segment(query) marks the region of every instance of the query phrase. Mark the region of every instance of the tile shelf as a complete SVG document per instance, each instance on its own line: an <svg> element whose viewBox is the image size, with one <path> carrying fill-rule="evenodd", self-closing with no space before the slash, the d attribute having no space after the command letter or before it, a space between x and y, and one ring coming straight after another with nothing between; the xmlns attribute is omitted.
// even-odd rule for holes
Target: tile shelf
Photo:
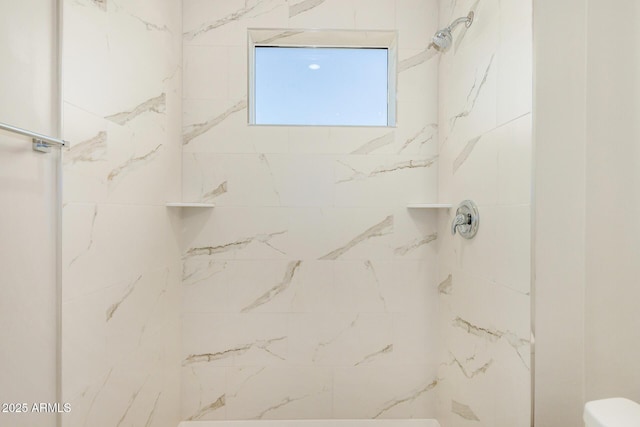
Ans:
<svg viewBox="0 0 640 427"><path fill-rule="evenodd" d="M182 207L203 208L214 208L215 206L214 204L210 203L185 202L184 202L167 202L165 207Z"/></svg>
<svg viewBox="0 0 640 427"><path fill-rule="evenodd" d="M452 204L440 203L411 203L407 205L407 208L412 209L448 209L452 207Z"/></svg>

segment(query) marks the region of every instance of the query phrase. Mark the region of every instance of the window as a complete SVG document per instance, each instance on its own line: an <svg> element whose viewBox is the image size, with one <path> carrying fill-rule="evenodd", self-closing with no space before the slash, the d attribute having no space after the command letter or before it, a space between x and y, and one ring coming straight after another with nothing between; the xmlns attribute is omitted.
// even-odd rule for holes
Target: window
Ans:
<svg viewBox="0 0 640 427"><path fill-rule="evenodd" d="M349 125L388 126L388 49L376 48L331 48L255 47L255 124L319 125Z"/></svg>
<svg viewBox="0 0 640 427"><path fill-rule="evenodd" d="M395 126L395 32L325 31L250 30L249 73L250 100L249 118L250 124L272 125Z"/></svg>

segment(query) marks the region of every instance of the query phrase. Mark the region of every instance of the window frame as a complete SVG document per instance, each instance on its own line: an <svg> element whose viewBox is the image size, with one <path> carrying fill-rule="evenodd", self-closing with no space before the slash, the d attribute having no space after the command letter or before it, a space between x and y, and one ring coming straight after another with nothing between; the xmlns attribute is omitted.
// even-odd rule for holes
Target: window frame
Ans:
<svg viewBox="0 0 640 427"><path fill-rule="evenodd" d="M323 30L285 29L267 29L253 28L248 30L248 115L247 119L250 126L312 126L357 127L396 128L397 118L397 31L367 30ZM256 124L255 99L255 47L296 47L319 48L374 48L387 49L388 56L387 73L387 124L378 126L352 124L354 125L280 124Z"/></svg>

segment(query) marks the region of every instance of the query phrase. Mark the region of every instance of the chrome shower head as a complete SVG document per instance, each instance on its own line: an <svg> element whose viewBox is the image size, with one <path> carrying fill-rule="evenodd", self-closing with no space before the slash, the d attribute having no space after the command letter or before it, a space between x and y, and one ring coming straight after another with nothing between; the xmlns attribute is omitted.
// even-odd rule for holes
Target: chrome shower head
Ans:
<svg viewBox="0 0 640 427"><path fill-rule="evenodd" d="M452 32L459 24L464 23L466 28L469 28L473 22L474 17L474 13L472 10L466 17L462 17L455 20L447 27L438 31L433 37L432 42L436 49L443 52L449 49L453 41Z"/></svg>
<svg viewBox="0 0 640 427"><path fill-rule="evenodd" d="M449 48L452 43L453 38L451 32L448 27L444 29L439 31L433 37L432 41L438 51L445 51Z"/></svg>

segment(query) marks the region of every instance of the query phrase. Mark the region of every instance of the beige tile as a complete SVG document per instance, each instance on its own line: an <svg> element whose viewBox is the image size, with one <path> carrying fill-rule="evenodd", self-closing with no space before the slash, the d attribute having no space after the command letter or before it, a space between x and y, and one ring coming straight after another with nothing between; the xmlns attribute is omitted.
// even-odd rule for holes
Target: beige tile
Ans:
<svg viewBox="0 0 640 427"><path fill-rule="evenodd" d="M184 367L191 366L217 366L221 367L242 366L248 365L253 366L281 365L287 361L288 353L288 342L286 320L285 314L273 313L244 313L240 314L194 313L183 316L183 336L182 363Z"/></svg>
<svg viewBox="0 0 640 427"><path fill-rule="evenodd" d="M386 0L378 1L373 4L366 0L353 0L355 24L355 28L360 29L394 29L396 18L396 4L395 0Z"/></svg>
<svg viewBox="0 0 640 427"><path fill-rule="evenodd" d="M497 97L497 121L499 125L510 121L532 111L533 106L532 91L533 93L532 74L533 67L532 60L533 55L532 48L531 35L526 33L516 38L510 38L503 41L497 54L496 61L498 78Z"/></svg>
<svg viewBox="0 0 640 427"><path fill-rule="evenodd" d="M532 140L531 115L526 115L506 125L502 140L499 144L498 153L498 205L527 205L531 203L532 197Z"/></svg>
<svg viewBox="0 0 640 427"><path fill-rule="evenodd" d="M419 0L396 0L396 27L399 32L399 43L401 48L412 49L424 49L431 42L431 38L438 29L438 1L434 0L425 1Z"/></svg>
<svg viewBox="0 0 640 427"><path fill-rule="evenodd" d="M404 416L415 418L428 418L433 412L437 390L437 382L431 373L432 367L424 365L407 365L388 367L382 370L375 366L363 366L335 369L334 374L334 394L333 398L334 414L335 418L398 418Z"/></svg>
<svg viewBox="0 0 640 427"><path fill-rule="evenodd" d="M291 366L286 368L278 367L270 367L255 369L238 368L229 370L227 380L230 397L227 403L228 419L322 419L330 416L332 406L331 395L331 372L328 368L303 366Z"/></svg>
<svg viewBox="0 0 640 427"><path fill-rule="evenodd" d="M198 46L185 46L183 54L183 64L184 80L183 94L184 98L193 99L201 99L230 98L229 85L232 69L235 75L237 70L231 68L230 59L231 48L216 46Z"/></svg>
<svg viewBox="0 0 640 427"><path fill-rule="evenodd" d="M182 419L190 421L227 419L227 401L228 397L227 386L227 375L228 369L223 367L199 366L182 367L181 383Z"/></svg>

